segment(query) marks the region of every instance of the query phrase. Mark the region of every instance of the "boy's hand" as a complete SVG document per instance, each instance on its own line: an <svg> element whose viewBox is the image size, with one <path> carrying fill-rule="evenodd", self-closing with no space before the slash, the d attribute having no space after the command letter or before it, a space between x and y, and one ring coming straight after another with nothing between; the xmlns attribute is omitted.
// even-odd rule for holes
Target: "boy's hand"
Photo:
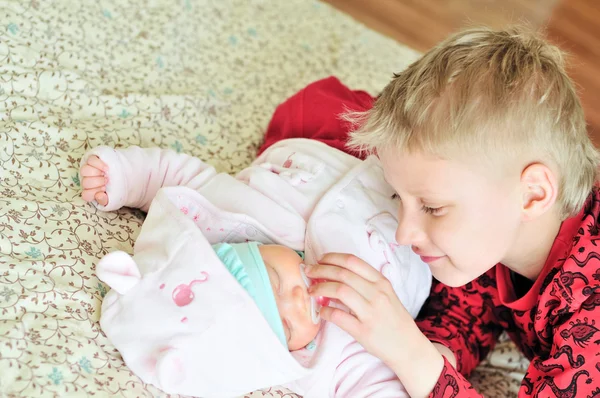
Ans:
<svg viewBox="0 0 600 398"><path fill-rule="evenodd" d="M81 171L82 180L81 183L83 188L82 199L88 202L95 200L99 205L106 206L108 203L108 197L106 193L106 185L108 182L108 178L107 174L108 170L108 166L96 156L92 155L88 159L86 164L82 166Z"/></svg>
<svg viewBox="0 0 600 398"><path fill-rule="evenodd" d="M309 289L309 293L313 296L322 296L341 301L350 309L350 313L333 307L323 307L320 312L322 318L332 322L348 332L371 353L388 363L396 359L387 357L394 354L390 348L398 345L398 340L402 340L407 328L406 324L415 323L398 298L389 281L377 270L353 255L336 253L327 253L318 264L307 266L306 273L312 279L324 279L324 282L312 285Z"/></svg>
<svg viewBox="0 0 600 398"><path fill-rule="evenodd" d="M309 289L309 294L316 297L323 296L338 300L347 306L351 312L329 306L320 308L320 317L335 324L353 336L366 350L386 363L396 374L411 397L427 397L433 389L443 369L444 361L440 350L424 336L397 296L390 283L382 274L365 262L353 255L336 253L327 253L318 264L307 266L305 270L308 277L314 279L325 279L326 281L312 285Z"/></svg>

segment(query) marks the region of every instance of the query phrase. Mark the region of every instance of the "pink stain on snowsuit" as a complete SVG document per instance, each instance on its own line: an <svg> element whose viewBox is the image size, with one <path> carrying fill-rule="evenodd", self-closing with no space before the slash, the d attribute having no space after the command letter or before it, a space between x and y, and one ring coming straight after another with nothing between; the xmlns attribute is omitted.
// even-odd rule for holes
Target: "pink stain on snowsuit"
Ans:
<svg viewBox="0 0 600 398"><path fill-rule="evenodd" d="M294 152L288 156L287 160L283 163L283 167L286 168L291 168L291 167L293 163L291 157L296 153Z"/></svg>
<svg viewBox="0 0 600 398"><path fill-rule="evenodd" d="M194 294L192 290L192 286L197 283L202 283L208 280L208 274L202 271L203 279L196 279L188 284L180 284L173 290L172 297L176 305L180 307L189 305L194 299Z"/></svg>

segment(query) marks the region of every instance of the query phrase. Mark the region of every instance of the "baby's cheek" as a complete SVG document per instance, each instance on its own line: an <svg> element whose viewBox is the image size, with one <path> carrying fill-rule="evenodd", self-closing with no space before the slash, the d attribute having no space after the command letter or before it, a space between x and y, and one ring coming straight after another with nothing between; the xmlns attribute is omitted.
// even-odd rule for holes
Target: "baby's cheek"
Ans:
<svg viewBox="0 0 600 398"><path fill-rule="evenodd" d="M311 319L312 330L311 337L312 335L311 342L316 337L320 329L321 322L317 323L319 324L314 324Z"/></svg>
<svg viewBox="0 0 600 398"><path fill-rule="evenodd" d="M307 318L305 321L305 333L303 337L304 337L305 345L309 343L316 337L319 331L320 327L320 321L317 325L313 323L311 318Z"/></svg>
<svg viewBox="0 0 600 398"><path fill-rule="evenodd" d="M315 339L319 331L320 323L315 325L310 317L303 317L300 319L296 319L293 326L292 340L290 343L290 350L296 350L304 348L308 344Z"/></svg>

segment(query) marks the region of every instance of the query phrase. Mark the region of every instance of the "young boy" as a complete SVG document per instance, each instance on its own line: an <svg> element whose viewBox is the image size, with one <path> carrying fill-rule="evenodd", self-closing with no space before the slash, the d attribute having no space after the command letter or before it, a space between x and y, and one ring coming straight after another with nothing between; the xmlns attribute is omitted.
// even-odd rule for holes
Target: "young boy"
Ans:
<svg viewBox="0 0 600 398"><path fill-rule="evenodd" d="M349 115L359 126L351 136L350 148L379 154L387 181L395 188L399 209L396 243L410 246L429 266L436 280L428 301L416 322L411 319L384 279L356 257L332 252L306 271L309 277L329 280L310 289L311 294L335 298L349 306L349 313L329 308L322 309L321 316L344 329L393 369L412 397L480 396L465 379L493 347L500 332L505 329L519 348L531 361L518 396L590 397L600 393L600 251L596 244L600 229L600 193L595 186L599 156L587 135L583 112L572 83L566 73L561 52L542 39L517 29L502 31L475 28L449 37L399 74L387 85L370 110ZM335 94L344 108L364 110L338 87ZM337 131L338 137L345 133L341 122Z"/></svg>

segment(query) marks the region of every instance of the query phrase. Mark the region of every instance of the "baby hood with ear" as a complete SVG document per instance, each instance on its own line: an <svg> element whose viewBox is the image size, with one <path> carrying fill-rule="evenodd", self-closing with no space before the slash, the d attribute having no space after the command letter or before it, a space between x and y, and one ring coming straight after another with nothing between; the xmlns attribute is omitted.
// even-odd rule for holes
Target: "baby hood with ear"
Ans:
<svg viewBox="0 0 600 398"><path fill-rule="evenodd" d="M286 383L306 376L309 371L300 365L280 342L250 296L222 264L209 243L192 218L193 214L182 211L174 203L183 200L193 203L202 197L192 190L170 188L161 190L153 202L136 243L134 257L122 251L112 252L101 259L96 269L98 277L112 288L103 301L100 323L104 333L121 354L128 367L144 381L153 385L168 393L208 397L226 397L237 396L257 389Z"/></svg>

